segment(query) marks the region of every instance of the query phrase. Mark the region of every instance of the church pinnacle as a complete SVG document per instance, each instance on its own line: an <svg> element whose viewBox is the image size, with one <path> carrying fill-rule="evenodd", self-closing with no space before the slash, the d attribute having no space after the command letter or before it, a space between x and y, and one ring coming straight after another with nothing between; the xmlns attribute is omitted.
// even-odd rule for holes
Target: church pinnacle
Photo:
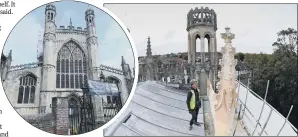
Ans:
<svg viewBox="0 0 298 137"><path fill-rule="evenodd" d="M147 47L147 51L146 55L148 56L152 56L151 45L150 36L148 36Z"/></svg>
<svg viewBox="0 0 298 137"><path fill-rule="evenodd" d="M70 17L70 25L68 26L72 26L72 21Z"/></svg>
<svg viewBox="0 0 298 137"><path fill-rule="evenodd" d="M11 49L8 55L8 57L11 61L12 59L12 51Z"/></svg>
<svg viewBox="0 0 298 137"><path fill-rule="evenodd" d="M126 63L123 56L122 57L121 65L123 65L121 66L126 65Z"/></svg>

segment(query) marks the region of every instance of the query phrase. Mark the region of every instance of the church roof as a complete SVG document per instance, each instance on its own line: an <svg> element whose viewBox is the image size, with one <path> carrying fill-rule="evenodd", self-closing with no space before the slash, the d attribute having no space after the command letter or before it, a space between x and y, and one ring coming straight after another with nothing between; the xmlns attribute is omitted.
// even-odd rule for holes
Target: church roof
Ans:
<svg viewBox="0 0 298 137"><path fill-rule="evenodd" d="M198 117L198 121L204 123L200 126L194 126L193 130L189 131L188 128L190 117L185 103L186 97L186 91L179 90L164 86L155 82L148 81L139 83L132 99L128 106L124 111L110 126L105 129L104 134L106 136L182 136L202 136L214 134L213 131L208 122L213 123L211 114L204 118L203 113L210 113L210 105L204 99L203 108L205 109L200 109ZM297 129L288 121L285 123L286 118L268 103L263 104L263 99L255 93L247 88L244 84L240 83L236 90L239 94L238 105L242 104L241 110L237 106L236 113L241 112L241 122L238 123L236 129L235 136L253 136L257 135L273 136L279 135L284 136L297 136ZM246 105L246 111L244 111L243 105ZM261 118L260 115L261 111L263 112ZM258 124L258 128L254 127ZM258 117L260 118L258 122Z"/></svg>
<svg viewBox="0 0 298 137"><path fill-rule="evenodd" d="M128 135L137 136L157 136L205 136L204 123L200 126L194 126L192 131L189 131L189 120L192 118L188 111L185 101L187 92L180 90L170 90L166 87L162 85L158 84L154 82L146 82L137 86L136 90L132 99L125 111L120 116L115 122L106 129L104 134L107 136L117 136L119 135L124 136ZM201 122L203 121L203 113L201 109L198 116L198 121Z"/></svg>

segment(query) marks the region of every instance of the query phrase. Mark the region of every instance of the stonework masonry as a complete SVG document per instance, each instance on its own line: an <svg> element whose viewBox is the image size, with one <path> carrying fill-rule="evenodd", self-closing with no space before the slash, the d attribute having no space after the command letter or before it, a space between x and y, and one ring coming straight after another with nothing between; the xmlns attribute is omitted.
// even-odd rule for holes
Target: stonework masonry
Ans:
<svg viewBox="0 0 298 137"><path fill-rule="evenodd" d="M53 98L53 113L54 129L54 133L60 135L64 135L68 134L68 100L67 98L63 98L55 97L57 98Z"/></svg>

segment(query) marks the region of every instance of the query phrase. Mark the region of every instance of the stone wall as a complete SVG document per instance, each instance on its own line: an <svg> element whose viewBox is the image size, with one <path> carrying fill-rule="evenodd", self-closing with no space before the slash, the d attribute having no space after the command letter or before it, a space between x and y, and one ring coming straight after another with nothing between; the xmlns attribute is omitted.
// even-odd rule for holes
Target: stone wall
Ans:
<svg viewBox="0 0 298 137"><path fill-rule="evenodd" d="M31 110L26 108L35 108L38 107L40 98L39 99L40 89L40 84L41 78L40 80L41 73L41 69L40 67L36 67L36 68L23 69L23 70L10 71L7 75L7 79L1 84L3 84L3 88L10 102L13 107L21 109L21 108L25 108L27 109L18 111L22 115L33 115L38 113L33 113L36 111L31 112ZM17 103L19 92L20 79L22 76L26 76L27 74L31 74L36 76L37 79L36 84L35 98L34 103L23 104L19 104ZM28 110L30 112L25 112Z"/></svg>
<svg viewBox="0 0 298 137"><path fill-rule="evenodd" d="M53 118L52 114L37 114L39 115L23 116L23 117L26 121L35 127L44 131L51 133L53 133Z"/></svg>
<svg viewBox="0 0 298 137"><path fill-rule="evenodd" d="M68 100L67 98L59 97L55 97L54 99L53 97L52 104L53 120L54 134L63 135L68 135Z"/></svg>

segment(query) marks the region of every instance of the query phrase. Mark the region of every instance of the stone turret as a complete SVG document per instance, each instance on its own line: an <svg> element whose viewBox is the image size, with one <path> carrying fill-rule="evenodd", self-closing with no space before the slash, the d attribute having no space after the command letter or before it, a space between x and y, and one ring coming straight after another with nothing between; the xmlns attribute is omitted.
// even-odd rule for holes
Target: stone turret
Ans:
<svg viewBox="0 0 298 137"><path fill-rule="evenodd" d="M55 77L56 75L56 71L55 67L56 65L56 61L54 57L53 59L53 54L55 50L56 46L55 44L56 42L56 26L55 21L56 13L56 9L55 5L51 4L48 4L45 9L45 28L43 40L43 53L42 58L43 56L42 62L43 60L42 71L42 79L47 79L42 81L41 90L44 91L54 91L54 90L56 86L56 81Z"/></svg>
<svg viewBox="0 0 298 137"><path fill-rule="evenodd" d="M216 14L213 9L209 9L208 7L202 8L204 7L199 8L197 7L194 9L192 9L188 12L187 17L187 30L188 30L196 26L212 26L214 30L217 30L217 19Z"/></svg>
<svg viewBox="0 0 298 137"><path fill-rule="evenodd" d="M89 78L94 80L99 78L100 72L98 60L98 39L96 35L95 17L94 10L90 9L88 9L85 13L85 18L87 29L87 48L89 64Z"/></svg>
<svg viewBox="0 0 298 137"><path fill-rule="evenodd" d="M202 91L202 95L206 95L205 89L207 88L203 85L206 85L206 78L205 80L206 74L212 82L215 76L216 79L217 71L217 56L216 52L217 47L216 42L217 20L216 14L214 10L207 7L203 8L203 7L199 8L197 7L190 10L187 15L187 24L186 29L188 32L188 63L190 67L190 77L200 79L200 86ZM206 56L205 49L208 49L208 53L211 55L208 63ZM200 57L195 53L198 51L197 48L200 48ZM200 41L200 46L196 45L197 41ZM209 42L204 42L206 38ZM198 64L195 62L199 62Z"/></svg>

